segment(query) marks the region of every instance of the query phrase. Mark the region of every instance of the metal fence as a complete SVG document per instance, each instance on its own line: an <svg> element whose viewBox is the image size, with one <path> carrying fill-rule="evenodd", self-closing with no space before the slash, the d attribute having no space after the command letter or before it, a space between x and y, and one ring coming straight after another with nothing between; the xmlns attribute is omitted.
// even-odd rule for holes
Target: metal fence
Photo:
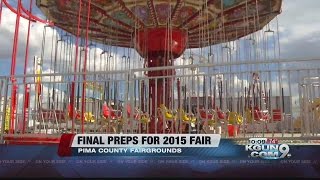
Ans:
<svg viewBox="0 0 320 180"><path fill-rule="evenodd" d="M269 61L263 62L231 64L226 63L216 64L198 64L168 67L148 68L119 71L76 73L59 73L10 77L0 77L0 93L1 103L0 107L1 137L12 135L22 136L26 134L54 134L58 135L66 132L83 133L150 133L151 129L155 129L155 133L219 133L225 138L245 139L251 137L272 137L292 139L310 139L319 138L320 128L319 76L320 67L314 65L313 60L307 61ZM175 73L165 73L160 76L145 76L151 72L164 72L169 71ZM305 65L300 67L299 63ZM153 119L156 123L152 124ZM309 62L310 66L306 66Z"/></svg>

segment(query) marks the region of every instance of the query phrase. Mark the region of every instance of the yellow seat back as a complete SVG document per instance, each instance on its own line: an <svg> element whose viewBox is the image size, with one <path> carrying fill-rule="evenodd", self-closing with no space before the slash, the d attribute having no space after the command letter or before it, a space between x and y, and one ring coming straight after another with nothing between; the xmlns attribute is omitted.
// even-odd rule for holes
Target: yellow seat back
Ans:
<svg viewBox="0 0 320 180"><path fill-rule="evenodd" d="M164 114L166 119L173 120L175 117L176 116L169 112L169 111L165 105L163 104L161 104L160 107L162 114Z"/></svg>
<svg viewBox="0 0 320 180"><path fill-rule="evenodd" d="M228 118L229 124L242 124L243 120L244 119L240 116L242 115L240 115L236 112L230 112Z"/></svg>
<svg viewBox="0 0 320 180"><path fill-rule="evenodd" d="M140 121L143 123L149 123L150 122L150 118L146 115L141 115Z"/></svg>
<svg viewBox="0 0 320 180"><path fill-rule="evenodd" d="M90 112L85 112L85 121L90 122L94 122L95 120L94 115Z"/></svg>
<svg viewBox="0 0 320 180"><path fill-rule="evenodd" d="M208 126L214 126L215 124L215 120L214 119L210 119L209 121L208 119Z"/></svg>
<svg viewBox="0 0 320 180"><path fill-rule="evenodd" d="M179 109L178 112L180 117L183 121L190 122L195 122L196 120L196 118L191 116L188 116L186 112L185 113L184 109Z"/></svg>
<svg viewBox="0 0 320 180"><path fill-rule="evenodd" d="M178 111L179 115L180 118L184 121L189 121L190 120L183 109L179 109Z"/></svg>
<svg viewBox="0 0 320 180"><path fill-rule="evenodd" d="M243 117L239 114L238 113L237 120L238 124L242 124L243 122Z"/></svg>

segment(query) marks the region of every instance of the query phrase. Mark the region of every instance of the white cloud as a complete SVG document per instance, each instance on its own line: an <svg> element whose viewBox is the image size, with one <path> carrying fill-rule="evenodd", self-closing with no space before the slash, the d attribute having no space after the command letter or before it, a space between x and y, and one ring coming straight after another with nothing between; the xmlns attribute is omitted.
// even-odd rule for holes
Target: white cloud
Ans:
<svg viewBox="0 0 320 180"><path fill-rule="evenodd" d="M298 1L300 0L284 0L283 3L283 11L281 15L279 17L279 24L280 26L289 37L290 39L294 39L306 36L310 34L310 33L319 32L320 25L317 23L320 19L320 14L318 13L320 2L316 0Z"/></svg>
<svg viewBox="0 0 320 180"><path fill-rule="evenodd" d="M0 59L11 59L12 50L14 35L16 15L13 13L7 8L3 8L2 15L3 18L0 27L0 34L1 44L0 55ZM29 58L33 59L32 58L35 54L39 54L40 53L42 37L42 30L44 26L43 24L39 23L31 23L30 33L29 52ZM27 33L28 21L22 18L20 18L19 38L18 45L18 54L17 63L23 63L24 61L25 49L27 37Z"/></svg>

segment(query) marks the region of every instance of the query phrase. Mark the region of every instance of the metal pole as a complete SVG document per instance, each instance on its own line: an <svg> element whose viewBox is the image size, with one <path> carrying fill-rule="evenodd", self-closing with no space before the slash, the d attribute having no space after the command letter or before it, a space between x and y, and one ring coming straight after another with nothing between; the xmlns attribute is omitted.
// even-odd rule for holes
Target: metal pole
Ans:
<svg viewBox="0 0 320 180"><path fill-rule="evenodd" d="M82 91L81 103L82 103L81 120L81 132L84 133L84 116L86 96L86 89L85 85L86 81L86 76L85 72L86 72L87 59L88 51L88 37L90 21L90 15L91 7L90 9L91 4L91 0L88 0L88 7L87 12L88 10L87 19L86 33L85 44L85 50L84 67L83 71L84 73L83 79L84 81L82 87L83 88Z"/></svg>
<svg viewBox="0 0 320 180"><path fill-rule="evenodd" d="M9 132L10 134L14 133L14 124L16 109L16 94L17 88L15 84L16 82L14 75L15 76L16 67L16 63L18 48L19 29L20 25L21 6L21 1L19 0L17 6L17 11L15 28L14 39L12 52L11 71L10 73L11 77L12 84L11 103L11 111L10 126L10 130Z"/></svg>
<svg viewBox="0 0 320 180"><path fill-rule="evenodd" d="M28 106L28 102L24 102L29 100L29 90L26 84L26 77L24 76L23 81L23 82L25 86L25 90L24 94L25 96L23 104L24 104L23 111L23 121L22 134L26 133L25 132L26 120L26 113L28 113L28 109L27 111ZM26 68L28 64L29 47L30 31L31 24L31 20L29 18L28 25L27 39L26 46L25 55L24 70L24 74L25 76L26 74L27 68ZM32 12L32 4L33 0L30 0L30 5L29 10L31 14ZM0 23L1 21L1 11L0 13ZM1 1L1 7L0 7L2 10L2 0Z"/></svg>
<svg viewBox="0 0 320 180"><path fill-rule="evenodd" d="M0 137L1 135L0 140L1 144L5 143L4 142L4 138L3 136L5 131L6 115L7 101L9 86L8 87L9 82L9 78L5 78L4 81L3 86L4 92L4 96L3 94L4 100L2 110L3 113L4 111L1 125L1 132ZM0 90L1 92L1 88ZM0 100L1 102L1 98Z"/></svg>
<svg viewBox="0 0 320 180"><path fill-rule="evenodd" d="M177 78L177 85L178 101L178 112L180 112L182 108L181 107L181 101L180 103L181 99L181 89L180 78ZM178 118L178 132L176 133L181 133L180 130L181 130L180 125L181 127L181 116L179 113Z"/></svg>

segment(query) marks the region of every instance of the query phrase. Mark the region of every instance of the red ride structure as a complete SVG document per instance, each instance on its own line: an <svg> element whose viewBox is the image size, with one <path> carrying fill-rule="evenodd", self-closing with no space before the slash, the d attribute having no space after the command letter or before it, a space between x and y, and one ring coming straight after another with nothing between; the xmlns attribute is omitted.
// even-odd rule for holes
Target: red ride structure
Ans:
<svg viewBox="0 0 320 180"><path fill-rule="evenodd" d="M109 0L111 1L100 0L36 0L36 4L47 17L49 21L42 20L33 15L22 6L20 0L18 9L14 9L6 0L3 0L4 4L12 11L17 13L17 27L18 29L20 16L31 21L37 21L51 25L54 25L76 36L76 52L75 71L77 66L78 50L78 38L82 37L86 39L86 48L88 45L88 39L105 44L116 46L129 48L134 47L145 60L146 67L150 68L155 67L172 66L175 59L179 57L187 48L199 48L230 41L237 39L259 30L263 27L281 12L281 0L203 0L199 1L189 0L148 0L144 1L130 0ZM149 86L151 114L150 133L163 133L162 126L162 122L155 124L155 116L157 108L162 104L169 106L172 92L172 80L169 78L162 78L158 80L154 79L150 81ZM168 70L151 70L146 73L147 76L154 77L169 76L175 74L174 70L166 69ZM11 75L14 76L15 60L16 49L14 48L12 63L12 71ZM18 38L17 31L14 38ZM85 91L83 91L83 99L85 95ZM13 103L11 107L16 107ZM73 100L70 104L74 105Z"/></svg>
<svg viewBox="0 0 320 180"><path fill-rule="evenodd" d="M170 40L169 35L167 28L155 28L153 29L144 29L138 32L135 38L136 49L142 57L147 57L146 62L147 60L148 67L172 66L173 60L179 57L183 53L186 48L187 38L187 34L185 31L178 29L172 29L170 33L172 38ZM165 104L168 108L170 103L172 90L172 78L162 78L158 80L151 79L149 83L149 87L151 106L151 117L154 118L157 111L156 107L160 107L161 104ZM150 77L170 76L175 74L175 72L172 68L167 70L153 71L149 71L145 74ZM152 120L150 124L150 132L153 133L155 132L155 120ZM162 121L158 125L158 132L162 131ZM163 94L160 92L166 92ZM165 99L162 99L164 95ZM148 41L144 40L148 39Z"/></svg>

